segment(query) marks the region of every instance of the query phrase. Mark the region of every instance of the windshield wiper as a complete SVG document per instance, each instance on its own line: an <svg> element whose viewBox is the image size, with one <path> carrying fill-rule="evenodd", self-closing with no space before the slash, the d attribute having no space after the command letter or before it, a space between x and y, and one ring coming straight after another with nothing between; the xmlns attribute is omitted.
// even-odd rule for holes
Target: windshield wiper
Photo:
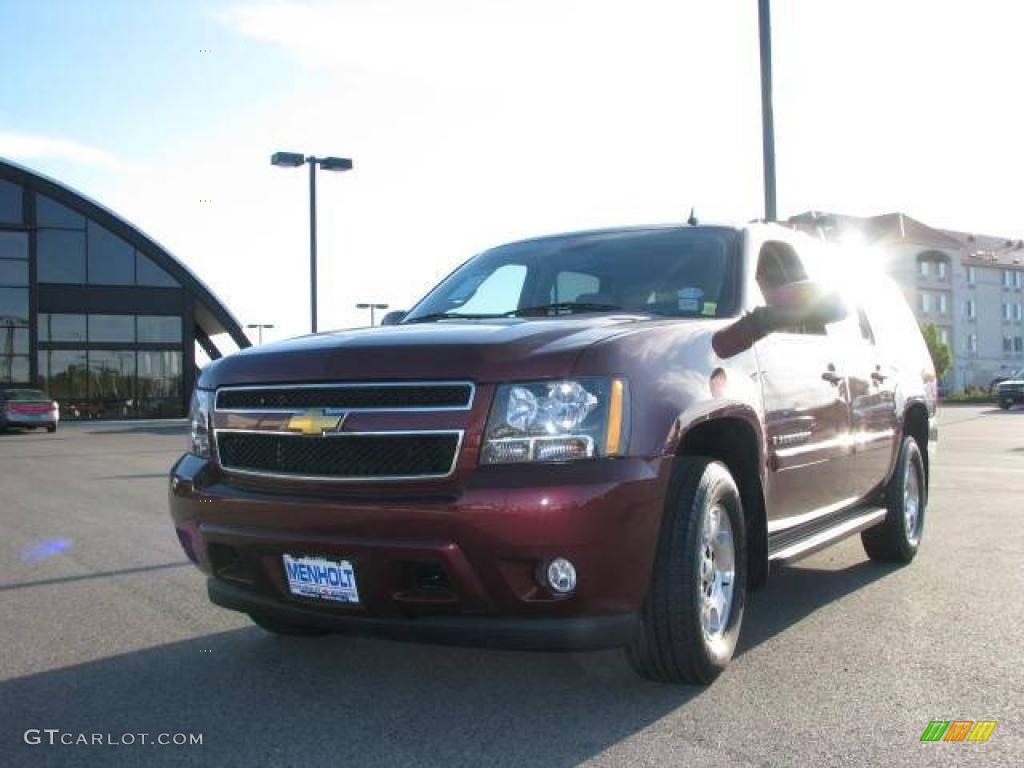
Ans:
<svg viewBox="0 0 1024 768"><path fill-rule="evenodd" d="M501 314L480 314L449 312L434 312L403 321L408 324L427 322L446 319L491 319L504 317L507 315Z"/></svg>
<svg viewBox="0 0 1024 768"><path fill-rule="evenodd" d="M568 313L577 312L610 311L620 310L621 306L605 303L571 302L557 302L548 304L515 309L504 314L508 317L515 317L541 314L558 313L564 311Z"/></svg>

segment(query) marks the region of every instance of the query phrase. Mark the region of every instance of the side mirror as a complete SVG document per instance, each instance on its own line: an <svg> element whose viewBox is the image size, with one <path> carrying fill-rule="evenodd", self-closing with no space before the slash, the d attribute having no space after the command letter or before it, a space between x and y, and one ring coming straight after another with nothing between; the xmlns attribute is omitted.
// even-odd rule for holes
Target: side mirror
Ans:
<svg viewBox="0 0 1024 768"><path fill-rule="evenodd" d="M380 325L383 326L397 325L404 319L408 312L404 310L395 310L387 313L382 317Z"/></svg>
<svg viewBox="0 0 1024 768"><path fill-rule="evenodd" d="M784 329L808 325L822 326L841 321L848 316L848 307L839 293L820 284L804 281L783 286L766 296L767 304L756 308L716 333L712 339L713 350L723 359L731 357L752 347L754 343L770 334Z"/></svg>

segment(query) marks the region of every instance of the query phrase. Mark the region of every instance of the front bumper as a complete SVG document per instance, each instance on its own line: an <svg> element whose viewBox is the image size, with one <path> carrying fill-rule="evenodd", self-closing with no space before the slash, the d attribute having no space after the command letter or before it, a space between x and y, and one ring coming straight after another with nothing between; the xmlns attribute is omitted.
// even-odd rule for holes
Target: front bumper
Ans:
<svg viewBox="0 0 1024 768"><path fill-rule="evenodd" d="M1011 387L1001 386L997 388L998 400L1002 403L1016 403L1014 404L1024 403L1024 387L1016 386Z"/></svg>
<svg viewBox="0 0 1024 768"><path fill-rule="evenodd" d="M450 643L541 649L603 648L622 645L630 639L649 583L671 461L659 459L601 459L567 464L479 468L454 486L417 491L397 485L376 489L334 489L316 496L299 488L255 489L221 475L213 464L185 455L171 473L170 506L178 536L187 554L209 578L210 600L224 607L341 632ZM317 556L350 561L354 565L361 603L352 605L298 597L288 591L282 554ZM566 557L576 565L579 586L570 596L556 595L536 578L544 563L553 557Z"/></svg>
<svg viewBox="0 0 1024 768"><path fill-rule="evenodd" d="M287 622L320 628L341 634L454 645L494 647L527 650L595 650L618 647L627 644L637 629L639 621L637 614L628 614L570 618L509 618L481 616L421 616L414 618L380 618L346 615L289 604L212 577L207 583L209 598L215 605L242 612L259 614Z"/></svg>

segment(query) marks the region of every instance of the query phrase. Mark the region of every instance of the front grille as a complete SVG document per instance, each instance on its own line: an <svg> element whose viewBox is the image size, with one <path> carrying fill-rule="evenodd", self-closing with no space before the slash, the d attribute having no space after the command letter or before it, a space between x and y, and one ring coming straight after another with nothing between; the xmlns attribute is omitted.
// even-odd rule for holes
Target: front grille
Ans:
<svg viewBox="0 0 1024 768"><path fill-rule="evenodd" d="M368 479L445 477L453 471L461 436L459 431L406 433L357 433L310 437L301 435L220 431L216 434L220 463L225 469L256 474L335 479Z"/></svg>
<svg viewBox="0 0 1024 768"><path fill-rule="evenodd" d="M470 407L474 387L468 383L416 383L412 384L363 384L319 385L225 388L218 391L216 406L218 410L300 410L314 408L330 408L348 410L464 409Z"/></svg>

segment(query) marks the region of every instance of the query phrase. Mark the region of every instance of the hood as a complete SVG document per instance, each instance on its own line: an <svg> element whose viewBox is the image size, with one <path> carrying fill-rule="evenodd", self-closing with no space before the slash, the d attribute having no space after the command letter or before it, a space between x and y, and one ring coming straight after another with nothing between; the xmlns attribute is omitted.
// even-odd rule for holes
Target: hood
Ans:
<svg viewBox="0 0 1024 768"><path fill-rule="evenodd" d="M441 380L464 379L480 383L569 376L580 351L630 328L653 321L645 315L591 315L559 318L447 321L327 332L246 349L205 367L198 385L208 389L226 385L375 380Z"/></svg>

